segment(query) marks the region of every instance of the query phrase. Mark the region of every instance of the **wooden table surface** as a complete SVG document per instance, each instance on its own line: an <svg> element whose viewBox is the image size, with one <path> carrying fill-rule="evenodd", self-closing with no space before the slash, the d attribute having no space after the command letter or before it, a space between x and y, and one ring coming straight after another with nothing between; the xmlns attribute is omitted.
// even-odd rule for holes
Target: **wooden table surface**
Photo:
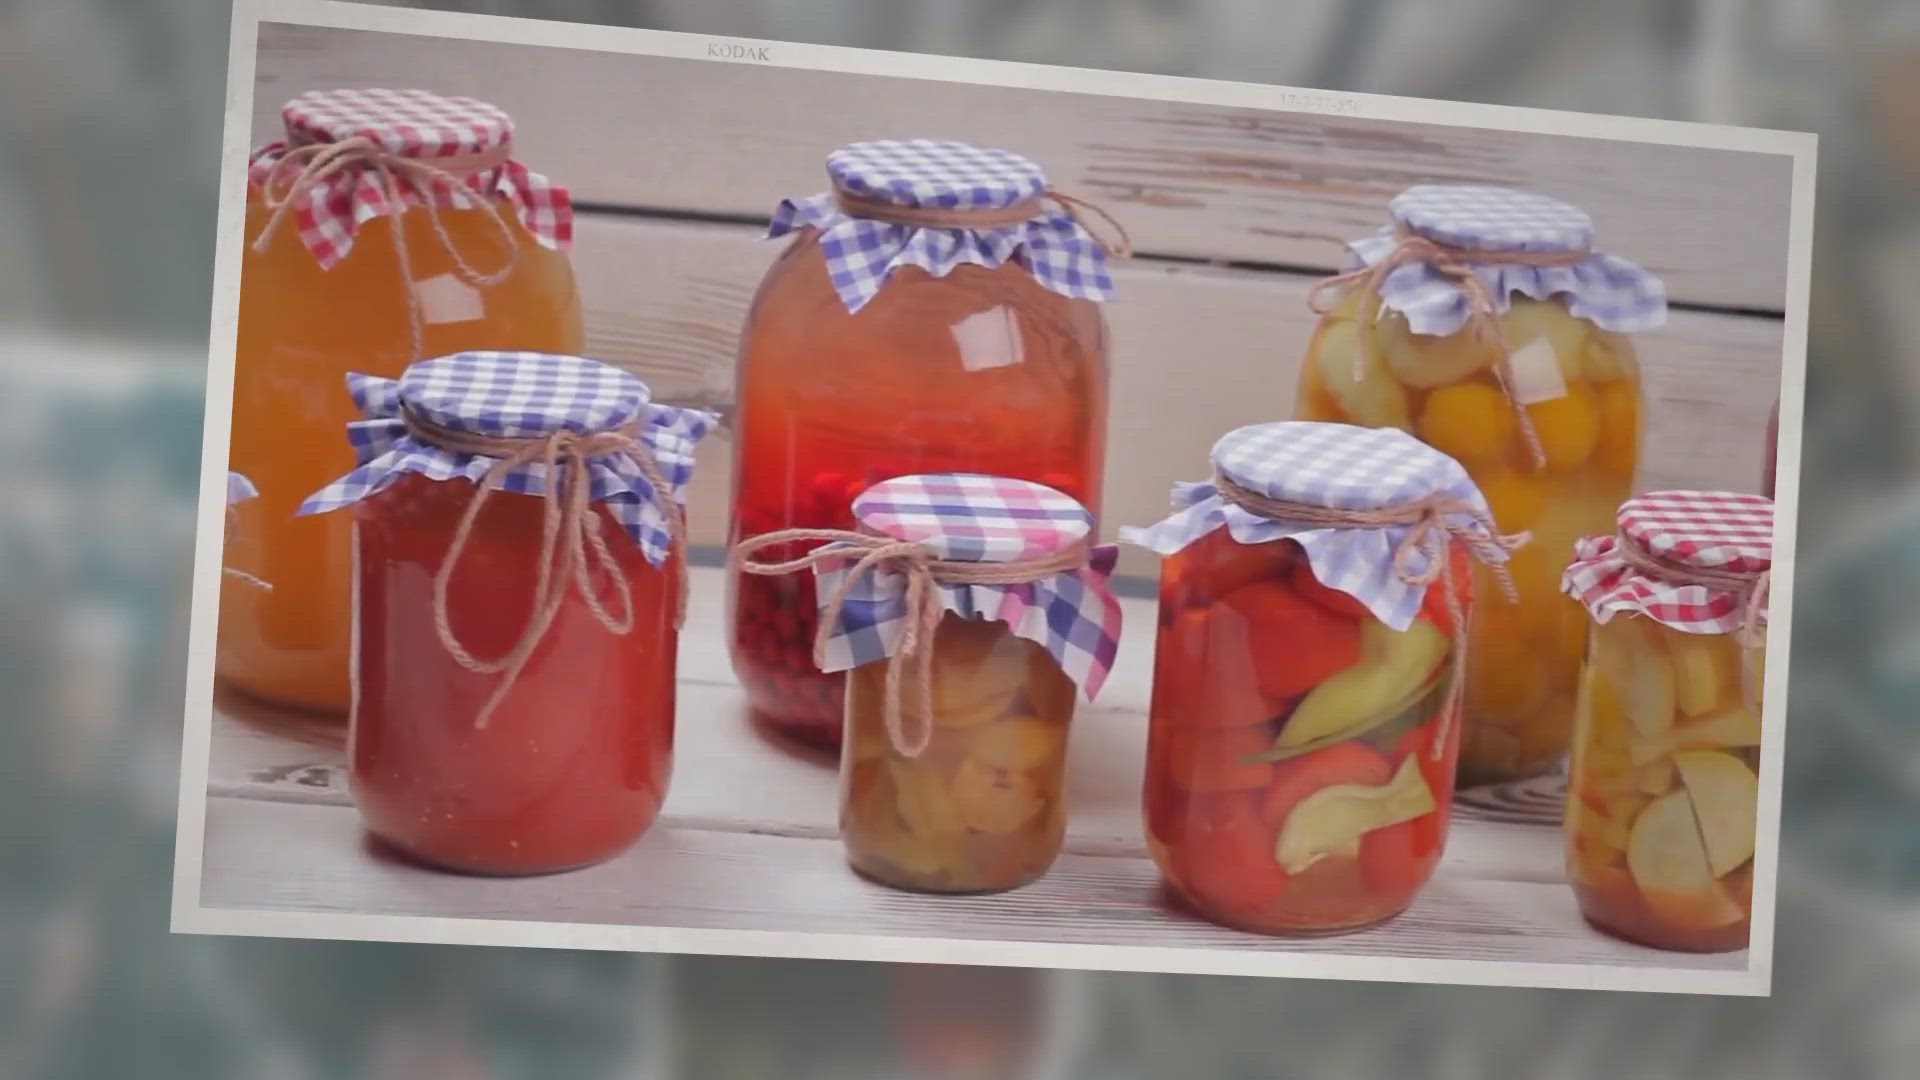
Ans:
<svg viewBox="0 0 1920 1080"><path fill-rule="evenodd" d="M1535 815L1460 806L1439 873L1407 913L1379 928L1331 939L1276 940L1218 928L1169 905L1145 848L1138 811L1154 618L1151 601L1128 599L1122 660L1096 706L1083 705L1075 723L1069 767L1069 832L1064 853L1048 876L1020 891L988 897L929 897L890 890L859 879L845 866L836 828L836 777L830 761L791 753L750 727L722 645L720 570L695 567L693 608L682 640L676 764L672 789L657 825L628 853L593 869L546 877L502 880L454 876L403 863L367 842L346 786L342 751L301 737L283 720L221 707L214 719L200 897L202 908L479 919L1011 942L1166 947L1272 957L1271 973L1296 973L1287 958L1309 953L1405 960L1404 978L1424 979L1422 961L1444 961L1457 978L1458 962L1515 962L1570 966L1539 985L1585 985L1578 968L1744 974L1747 953L1707 956L1661 953L1604 937L1583 923L1563 875L1560 831Z"/></svg>

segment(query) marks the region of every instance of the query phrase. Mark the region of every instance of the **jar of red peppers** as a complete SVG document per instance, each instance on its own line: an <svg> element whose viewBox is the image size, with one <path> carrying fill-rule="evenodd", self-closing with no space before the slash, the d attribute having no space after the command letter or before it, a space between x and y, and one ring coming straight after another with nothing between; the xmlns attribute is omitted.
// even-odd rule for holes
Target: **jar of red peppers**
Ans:
<svg viewBox="0 0 1920 1080"><path fill-rule="evenodd" d="M1107 331L1099 303L1114 295L1109 256L1124 254L1124 234L1112 250L1079 222L1084 203L1054 191L1038 164L1013 153L952 142L909 140L856 143L827 157L828 192L784 201L773 215L769 236L791 238L754 297L738 352L733 540L796 528L849 529L851 501L876 481L916 473L959 471L1025 479L1054 487L1099 514L1108 390ZM811 576L729 578L730 649L755 714L775 730L817 745L837 746L841 737L842 681L814 668L810 655L816 608ZM809 545L797 543L781 554L800 556Z"/></svg>
<svg viewBox="0 0 1920 1080"><path fill-rule="evenodd" d="M736 548L736 566L753 575L782 575L813 568L820 602L817 640L810 646L822 672L847 678L841 829L853 868L871 879L903 889L949 893L1003 892L1037 879L1052 865L1064 836L1066 747L1077 684L1092 698L1114 661L1120 628L1120 607L1107 585L1117 549L1090 546L1091 514L1066 494L1031 482L969 474L903 476L869 487L850 507L860 531L775 533L749 539ZM764 557L799 539L825 544L794 560L769 561Z"/></svg>
<svg viewBox="0 0 1920 1080"><path fill-rule="evenodd" d="M1643 404L1634 334L1662 326L1666 315L1665 287L1657 277L1619 256L1596 250L1594 223L1582 209L1537 193L1491 186L1417 185L1391 200L1391 224L1349 244L1348 269L1316 287L1309 299L1322 316L1300 376L1296 417L1403 429L1461 462L1482 491L1501 529L1534 537L1509 568L1520 602L1486 608L1474 627L1465 697L1460 783L1469 786L1531 777L1559 767L1568 745L1588 619L1556 586L1576 539L1608 527L1617 506L1631 492L1640 450Z"/></svg>
<svg viewBox="0 0 1920 1080"><path fill-rule="evenodd" d="M1748 946L1756 851L1766 614L1771 565L1773 503L1765 497L1721 492L1665 491L1640 495L1620 507L1615 534L1583 539L1562 585L1591 615L1595 625L1582 681L1565 816L1568 873L1581 909L1591 924L1629 941L1672 950L1716 953Z"/></svg>
<svg viewBox="0 0 1920 1080"><path fill-rule="evenodd" d="M1503 586L1509 553L1525 539L1498 535L1484 498L1459 463L1399 431L1310 422L1259 424L1231 432L1215 444L1210 482L1178 486L1171 518L1121 536L1164 555L1144 797L1150 851L1172 888L1203 916L1226 925L1265 933L1331 933L1371 926L1405 910L1440 861L1453 789L1474 564Z"/></svg>
<svg viewBox="0 0 1920 1080"><path fill-rule="evenodd" d="M354 651L348 753L352 794L371 832L414 858L455 871L507 875L556 871L599 862L625 849L650 825L666 793L673 736L677 632L684 609L682 490L692 475L694 447L717 419L710 414L654 404L641 380L610 366L571 356L525 353L464 353L415 364L397 380L353 374L348 387L364 418L347 429L362 465L306 500L303 515L352 507Z"/></svg>

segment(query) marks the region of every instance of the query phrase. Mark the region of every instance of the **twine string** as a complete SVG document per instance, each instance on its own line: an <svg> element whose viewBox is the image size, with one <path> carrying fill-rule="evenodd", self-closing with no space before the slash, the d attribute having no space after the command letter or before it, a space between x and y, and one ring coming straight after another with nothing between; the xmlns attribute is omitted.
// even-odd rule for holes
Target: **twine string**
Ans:
<svg viewBox="0 0 1920 1080"><path fill-rule="evenodd" d="M1530 541L1529 533L1500 535L1489 512L1460 500L1438 495L1371 510L1350 510L1269 498L1216 472L1212 485L1224 501L1256 515L1293 524L1343 529L1373 529L1406 526L1407 532L1395 547L1391 566L1397 578L1417 590L1440 584L1452 626L1449 684L1431 752L1436 762L1444 756L1454 719L1464 699L1469 629L1454 572L1449 543L1457 540L1488 570L1509 602L1519 599L1506 564L1511 553ZM1424 555L1425 566L1416 570L1413 561Z"/></svg>
<svg viewBox="0 0 1920 1080"><path fill-rule="evenodd" d="M1114 260L1125 261L1133 256L1131 235L1111 213L1092 201L1050 187L1038 195L1005 207L981 208L905 206L851 191L834 179L831 189L839 209L850 216L915 228L986 230L1009 227L1030 221L1045 212L1047 202L1057 205L1073 222L1088 233ZM1093 228L1083 213L1098 216L1112 233Z"/></svg>
<svg viewBox="0 0 1920 1080"><path fill-rule="evenodd" d="M594 620L618 637L632 632L637 617L630 582L604 536L605 520L592 509L591 461L613 453L628 456L652 486L654 503L668 521L669 555L684 546L684 515L646 446L626 429L586 434L563 430L538 438L515 438L464 433L435 423L410 410L403 410L403 420L411 437L450 452L495 458L463 512L432 583L435 630L442 647L461 667L476 674L500 676L475 718L475 728L484 728L516 682L564 606L570 585ZM512 647L492 659L476 655L450 625L450 585L485 504L511 472L536 461L543 466L547 485L542 502L541 542L528 618ZM674 626L684 623L687 599L687 577L681 571ZM618 610L603 601L595 580L605 580Z"/></svg>
<svg viewBox="0 0 1920 1080"><path fill-rule="evenodd" d="M1697 586L1734 595L1740 622L1735 634L1742 653L1742 682L1743 704L1757 711L1761 699L1754 657L1767 643L1766 613L1770 595L1771 571L1739 571L1691 566L1657 555L1619 530L1615 537L1614 554L1639 573L1674 586Z"/></svg>
<svg viewBox="0 0 1920 1080"><path fill-rule="evenodd" d="M1468 322L1473 339L1494 349L1499 356L1492 368L1501 391L1514 410L1520 432L1536 469L1545 467L1545 453L1529 411L1514 393L1510 345L1500 321L1496 295L1474 268L1478 265L1506 264L1539 267L1573 266L1592 255L1588 248L1559 252L1493 251L1445 245L1400 226L1395 229L1396 246L1375 263L1321 279L1307 292L1309 309L1323 316L1341 299L1358 289L1362 302L1358 316L1358 345L1353 364L1353 381L1362 382L1367 376L1366 358L1371 355L1375 321L1384 304L1381 289L1388 276L1405 265L1426 264L1458 285L1468 304Z"/></svg>
<svg viewBox="0 0 1920 1080"><path fill-rule="evenodd" d="M886 570L906 577L902 634L895 650L888 660L883 697L883 722L896 755L915 760L927 749L933 734L932 677L933 641L945 612L941 586L1026 584L1087 566L1091 549L1084 543L1074 544L1054 554L1012 562L984 562L940 559L923 544L846 530L796 528L767 533L739 542L729 556L735 570L762 576L777 576L813 569L823 564L851 560L834 592L823 603L813 646L815 667L825 668L827 649L854 587L868 574ZM767 548L792 543L827 544L785 561L761 562L753 558ZM903 708L904 684L911 679L916 700L910 714Z"/></svg>
<svg viewBox="0 0 1920 1080"><path fill-rule="evenodd" d="M519 260L519 246L511 227L490 198L474 192L469 199L497 231L507 252L500 266L489 271L476 268L454 240L442 217L437 192L462 192L465 186L460 174L504 164L510 158L504 146L473 154L427 160L396 154L369 137L357 136L336 142L304 144L292 147L270 168L260 188L269 216L252 248L257 253L264 253L304 196L310 197L336 176L354 169L368 169L375 178L391 218L394 252L407 292L411 361L424 358L424 318L417 292L412 257L403 222L405 188L414 191L430 226L460 280L478 289L497 285L510 274ZM289 180L282 174L298 169Z"/></svg>

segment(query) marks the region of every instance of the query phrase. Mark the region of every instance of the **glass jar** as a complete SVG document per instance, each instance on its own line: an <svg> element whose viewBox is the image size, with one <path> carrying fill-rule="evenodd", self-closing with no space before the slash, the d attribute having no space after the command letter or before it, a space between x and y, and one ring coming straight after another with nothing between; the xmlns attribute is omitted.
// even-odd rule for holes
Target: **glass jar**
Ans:
<svg viewBox="0 0 1920 1080"><path fill-rule="evenodd" d="M793 528L846 529L852 500L877 481L913 473L959 471L1023 478L1060 490L1099 514L1108 387L1106 325L1098 303L1112 295L1104 248L1064 210L1050 208L1045 178L1035 164L1013 155L954 143L856 143L828 157L833 193L783 203L770 234L793 237L769 271L750 308L738 356L735 472L730 541ZM816 626L812 579L729 576L728 617L732 660L757 719L779 733L824 747L839 746L843 683L814 669L809 650ZM928 196L898 205L852 200L848 192L903 191L910 181ZM898 215L930 211L951 215L948 228L891 224ZM978 167L991 169L997 182L961 190L962 174L978 185ZM795 542L783 554L795 558L811 546Z"/></svg>
<svg viewBox="0 0 1920 1080"><path fill-rule="evenodd" d="M352 465L338 432L358 414L343 388L349 371L395 377L412 361L481 347L577 353L584 347L580 306L564 245L571 232L567 192L508 159L513 127L505 113L478 102L415 91L338 91L303 94L284 107L287 138L256 150L250 170L238 321L230 460L259 486L257 575L275 585L272 590L225 590L216 666L221 680L255 698L321 712L344 713L348 704L350 559L346 518L296 516L301 499ZM311 196L328 208L317 214L301 206L274 221L280 201ZM371 199L380 212L358 224L344 206L346 198ZM373 162L386 162L400 200L389 199ZM452 205L446 190L456 183L472 196L466 207Z"/></svg>
<svg viewBox="0 0 1920 1080"><path fill-rule="evenodd" d="M1199 914L1222 925L1272 934L1335 933L1371 926L1404 911L1431 876L1444 849L1457 754L1461 653L1473 607L1473 561L1480 556L1499 564L1511 542L1492 533L1486 507L1461 466L1401 433L1299 422L1240 428L1215 445L1215 483L1183 489L1167 522L1122 535L1164 555L1143 799L1149 850L1172 889ZM1416 535L1407 516L1381 521L1381 511L1435 497L1459 500L1439 531ZM1358 500L1328 499L1329 491L1365 492ZM1393 561L1411 543L1401 570Z"/></svg>
<svg viewBox="0 0 1920 1080"><path fill-rule="evenodd" d="M1661 282L1623 259L1592 251L1593 227L1584 211L1540 195L1504 189L1422 185L1392 200L1393 227L1351 245L1354 269L1328 283L1345 295L1327 307L1310 343L1297 390L1298 418L1404 429L1461 462L1484 495L1502 532L1532 535L1507 568L1520 597L1517 604L1488 605L1472 630L1459 782L1471 786L1531 777L1557 768L1568 748L1588 619L1557 588L1559 572L1578 538L1610 526L1613 512L1632 490L1641 441L1643 398L1637 352L1629 333L1659 327L1666 313ZM1465 292L1442 268L1475 278L1481 288ZM1486 568L1478 568L1480 589L1489 587Z"/></svg>
<svg viewBox="0 0 1920 1080"><path fill-rule="evenodd" d="M375 443L362 452L367 464L307 501L303 514L352 506L354 658L348 754L352 793L370 832L416 859L445 869L491 875L545 873L597 863L624 850L650 826L667 791L673 737L676 655L684 573L679 541L679 493L692 471L691 449L713 417L650 404L644 383L617 369L573 357L489 352L416 363L398 382L355 375L355 398L370 403L355 436ZM535 470L549 442L557 438L563 486L592 485L601 497L560 511L555 564L543 560L549 491ZM672 490L657 493L638 461L645 454ZM484 438L485 452L448 448ZM517 402L511 415L494 412L501 400Z"/></svg>
<svg viewBox="0 0 1920 1080"><path fill-rule="evenodd" d="M1566 575L1567 588L1585 604L1597 621L1582 676L1564 823L1568 875L1587 921L1612 935L1656 948L1694 952L1734 951L1749 945L1757 828L1764 644L1753 635L1751 594L1716 589L1706 604L1698 603L1699 582L1686 576L1700 567L1647 558L1650 550L1679 551L1741 549L1713 569L1757 577L1770 569L1771 505L1756 496L1713 496L1715 504L1703 504L1698 492L1641 495L1621 509L1620 536L1583 540ZM1670 540L1690 533L1696 542L1673 547ZM1640 553L1631 563L1619 554L1628 545Z"/></svg>
<svg viewBox="0 0 1920 1080"><path fill-rule="evenodd" d="M835 533L798 563L783 560L787 538L778 532L749 538L735 549L735 568L750 576L776 576L811 565L821 600L815 640L807 644L829 676L846 672L840 827L850 863L863 876L894 888L937 893L981 893L1011 890L1039 878L1055 860L1065 835L1065 755L1077 684L1096 694L1117 649L1121 609L1106 585L1117 550L1088 546L1092 514L1067 494L1031 482L974 474L926 474L881 481L854 501L849 513L860 529ZM919 562L901 548L918 549Z"/></svg>

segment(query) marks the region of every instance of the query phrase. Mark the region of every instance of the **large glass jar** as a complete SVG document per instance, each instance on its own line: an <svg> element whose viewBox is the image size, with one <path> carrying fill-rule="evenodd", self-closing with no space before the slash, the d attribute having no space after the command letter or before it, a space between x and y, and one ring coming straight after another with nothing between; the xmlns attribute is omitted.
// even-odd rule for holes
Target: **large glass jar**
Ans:
<svg viewBox="0 0 1920 1080"><path fill-rule="evenodd" d="M1230 433L1215 447L1216 483L1186 492L1169 520L1125 536L1164 554L1143 801L1149 850L1173 890L1198 913L1222 925L1273 934L1334 933L1371 926L1404 911L1434 872L1445 844L1458 747L1460 651L1473 609L1472 557L1499 544L1461 466L1400 433L1298 422L1257 426ZM1459 501L1442 530L1413 537L1408 518L1381 521L1381 509L1437 496ZM1419 545L1396 570L1395 555L1408 543Z"/></svg>
<svg viewBox="0 0 1920 1080"><path fill-rule="evenodd" d="M1310 342L1297 393L1298 418L1404 429L1463 463L1483 493L1502 532L1532 534L1508 565L1519 603L1485 605L1472 631L1460 766L1463 787L1529 777L1557 768L1568 748L1588 620L1556 587L1576 539L1610 527L1614 511L1633 489L1641 440L1643 401L1637 353L1627 333L1658 326L1665 316L1664 292L1656 279L1618 257L1592 252L1592 225L1581 210L1538 195L1498 189L1420 186L1393 200L1394 231L1352 244L1356 268L1336 281L1346 293L1326 310ZM1478 280L1484 289L1465 292L1438 265ZM1483 594L1489 584L1483 567L1476 571Z"/></svg>
<svg viewBox="0 0 1920 1080"><path fill-rule="evenodd" d="M490 875L545 873L596 863L623 851L651 824L667 791L673 738L676 656L684 568L678 541L678 492L691 471L690 449L712 418L648 404L645 386L623 371L571 357L490 353L459 355L413 365L399 382L356 378L356 397L376 403L356 434L382 441L368 465L314 496L305 513L353 506L353 699L348 742L349 778L354 798L371 833L418 860L446 869ZM563 486L590 484L610 497L561 510L554 563L545 560L550 492L515 455L531 446L540 456L558 431ZM632 461L647 454L673 490L659 494ZM485 454L447 448L481 433L493 447ZM517 401L510 420L487 410L500 400ZM475 385L501 390L499 399L468 396ZM564 441L610 433L612 441ZM639 439L617 434L637 424Z"/></svg>
<svg viewBox="0 0 1920 1080"><path fill-rule="evenodd" d="M1756 607L1751 590L1727 591L1727 573L1756 578L1770 569L1771 504L1764 497L1666 492L1641 496L1622 507L1620 535L1583 540L1565 579L1598 621L1582 676L1564 823L1568 874L1582 912L1591 923L1612 935L1657 948L1696 952L1733 951L1749 945L1757 827L1764 643L1751 619L1764 617L1764 593ZM1690 564L1649 557L1651 550L1706 553ZM1688 576L1710 563L1711 583ZM1620 554L1627 546L1639 552L1630 562Z"/></svg>
<svg viewBox="0 0 1920 1080"><path fill-rule="evenodd" d="M1111 294L1104 249L1064 211L1049 208L1039 167L1012 155L950 143L857 143L828 158L834 192L782 204L772 233L793 237L767 274L752 304L740 344L737 373L736 454L730 541L791 528L847 529L851 500L877 481L918 472L961 471L1021 478L1048 485L1099 513L1108 393L1107 332L1098 302ZM810 653L816 608L811 577L745 577L729 575L730 649L755 716L776 731L824 747L840 744L843 683L814 669ZM848 191L906 191L910 180L923 195L898 204L850 201ZM984 160L1001 181L962 191L955 173ZM897 215L932 209L949 215L950 228L890 224ZM812 545L796 542L785 553L796 557ZM978 213L987 224L966 225Z"/></svg>
<svg viewBox="0 0 1920 1080"><path fill-rule="evenodd" d="M344 385L351 370L393 377L415 360L481 348L577 353L584 347L581 310L564 244L571 232L566 192L508 159L513 126L506 114L478 102L416 91L321 91L294 98L284 109L287 138L256 150L250 172L238 323L230 461L259 487L260 499L247 511L257 551L247 570L274 585L271 590L230 588L223 592L217 668L221 680L253 697L297 708L343 714L348 706L349 592L348 522L342 517L296 517L301 500L353 463L339 431L358 415ZM344 199L377 200L382 212L356 224ZM485 206L454 207L442 189L455 181ZM385 162L400 202L391 201L374 162ZM280 202L296 203L276 222Z"/></svg>

